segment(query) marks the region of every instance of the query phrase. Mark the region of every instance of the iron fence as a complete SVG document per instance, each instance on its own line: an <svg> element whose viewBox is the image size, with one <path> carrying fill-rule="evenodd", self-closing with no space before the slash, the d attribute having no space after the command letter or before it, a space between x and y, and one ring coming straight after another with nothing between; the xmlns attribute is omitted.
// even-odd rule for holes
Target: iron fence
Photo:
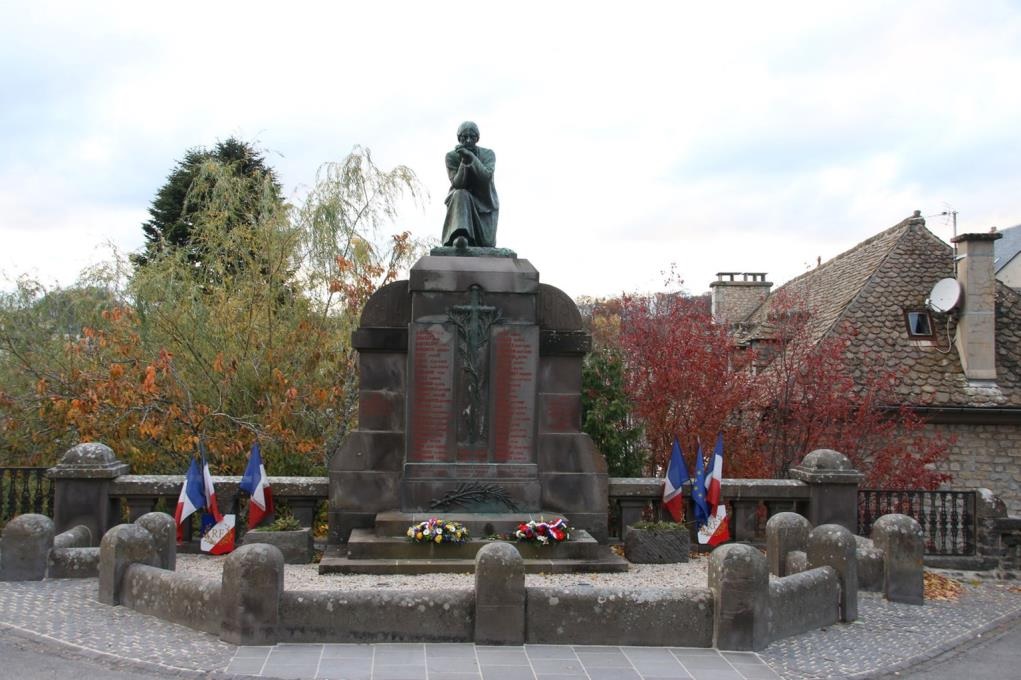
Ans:
<svg viewBox="0 0 1021 680"><path fill-rule="evenodd" d="M54 488L52 481L45 476L46 468L24 467L0 467L0 527L15 516L26 513L35 513L53 516Z"/></svg>
<svg viewBox="0 0 1021 680"><path fill-rule="evenodd" d="M859 533L864 536L868 536L876 519L885 514L898 513L913 517L921 525L925 539L925 554L930 555L953 556L970 556L976 554L976 491L916 490L894 491L870 489L860 489L858 493Z"/></svg>

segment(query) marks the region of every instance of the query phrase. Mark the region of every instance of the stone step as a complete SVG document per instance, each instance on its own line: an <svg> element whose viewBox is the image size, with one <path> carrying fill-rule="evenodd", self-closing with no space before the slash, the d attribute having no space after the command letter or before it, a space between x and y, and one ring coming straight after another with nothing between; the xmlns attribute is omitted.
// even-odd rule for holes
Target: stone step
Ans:
<svg viewBox="0 0 1021 680"><path fill-rule="evenodd" d="M347 545L347 556L351 559L422 559L433 560L456 559L472 559L483 546L493 542L485 539L474 539L462 544L418 544L411 541L405 536L379 536L368 529L353 529ZM524 558L543 560L576 559L598 559L608 551L583 530L575 530L568 541L562 543L543 545L521 542L510 542Z"/></svg>
<svg viewBox="0 0 1021 680"><path fill-rule="evenodd" d="M506 535L512 534L523 520L531 520L552 522L563 517L570 525L570 518L560 513L545 511L533 513L466 513L433 511L429 512L403 512L394 510L378 513L375 519L375 533L380 536L395 536L404 537L408 528L412 525L435 517L460 523L468 528L471 536L479 538L497 534Z"/></svg>
<svg viewBox="0 0 1021 680"><path fill-rule="evenodd" d="M329 546L319 565L319 574L402 574L409 575L435 573L474 573L475 559L351 559L344 554L344 546ZM531 574L598 573L618 573L628 571L628 562L604 547L606 554L596 559L524 559L524 571Z"/></svg>

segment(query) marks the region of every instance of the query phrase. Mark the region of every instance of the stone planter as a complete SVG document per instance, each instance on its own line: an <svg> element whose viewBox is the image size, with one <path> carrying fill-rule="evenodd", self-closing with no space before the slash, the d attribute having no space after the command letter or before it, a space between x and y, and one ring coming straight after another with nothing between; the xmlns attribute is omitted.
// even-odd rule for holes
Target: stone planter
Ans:
<svg viewBox="0 0 1021 680"><path fill-rule="evenodd" d="M276 546L282 552L285 564L306 564L311 562L313 553L313 539L310 527L298 530L282 531L266 531L254 530L247 532L244 536L242 544L264 543Z"/></svg>
<svg viewBox="0 0 1021 680"><path fill-rule="evenodd" d="M676 529L643 529L631 527L626 532L624 543L625 558L632 563L639 564L662 564L687 562L689 558L690 546L690 537L687 527L680 526Z"/></svg>

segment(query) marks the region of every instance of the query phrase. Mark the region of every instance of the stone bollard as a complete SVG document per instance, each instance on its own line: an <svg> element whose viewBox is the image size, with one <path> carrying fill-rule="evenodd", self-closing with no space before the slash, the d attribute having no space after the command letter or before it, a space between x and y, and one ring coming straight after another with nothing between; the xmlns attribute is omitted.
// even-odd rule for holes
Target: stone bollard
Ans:
<svg viewBox="0 0 1021 680"><path fill-rule="evenodd" d="M708 581L714 597L713 620L713 646L722 650L734 650L755 651L765 648L769 642L769 577L767 561L760 551L748 545L740 544L727 544L715 549L710 556Z"/></svg>
<svg viewBox="0 0 1021 680"><path fill-rule="evenodd" d="M46 577L48 555L53 546L55 529L53 521L44 515L34 514L22 514L8 522L0 537L0 581L41 581Z"/></svg>
<svg viewBox="0 0 1021 680"><path fill-rule="evenodd" d="M242 546L230 554L224 562L222 577L221 600L223 616L221 624L220 639L231 644L244 645L272 644L276 642L280 601L284 587L284 559L280 550L274 545L255 543Z"/></svg>
<svg viewBox="0 0 1021 680"><path fill-rule="evenodd" d="M884 555L882 550L877 548L873 540L860 536L855 536L857 548L856 552L858 564L859 591L882 592L883 586Z"/></svg>
<svg viewBox="0 0 1021 680"><path fill-rule="evenodd" d="M146 529L153 537L156 547L158 559L157 567L172 571L176 570L176 525L173 518L168 514L160 512L149 512L134 520L136 524Z"/></svg>
<svg viewBox="0 0 1021 680"><path fill-rule="evenodd" d="M921 526L914 518L901 514L888 514L882 516L874 523L871 536L876 547L884 552L883 573L883 591L886 598L891 601L921 605L924 601L924 580L923 576L924 536Z"/></svg>
<svg viewBox="0 0 1021 680"><path fill-rule="evenodd" d="M856 546L855 538L847 528L834 524L825 524L814 529L810 532L808 540L807 557L809 569L825 566L832 566L837 573L840 585L840 606L841 622L853 622L858 618L857 607L858 581Z"/></svg>
<svg viewBox="0 0 1021 680"><path fill-rule="evenodd" d="M53 546L55 549L72 548L81 548L88 547L93 545L91 532L85 525L78 525L55 536Z"/></svg>
<svg viewBox="0 0 1021 680"><path fill-rule="evenodd" d="M476 555L475 582L475 617L474 644L495 645L522 645L525 641L525 591L523 558L515 547L507 543L492 543L482 547Z"/></svg>
<svg viewBox="0 0 1021 680"><path fill-rule="evenodd" d="M770 573L778 577L788 576L787 563L788 554L793 551L805 551L811 526L806 518L796 513L790 512L779 512L768 519L766 526L767 556L769 564Z"/></svg>
<svg viewBox="0 0 1021 680"><path fill-rule="evenodd" d="M122 584L124 573L131 564L136 563L157 566L158 560L155 542L151 534L142 527L132 524L122 524L114 527L104 535L100 543L99 574L99 587L98 600L102 603L110 605L119 605L121 601Z"/></svg>

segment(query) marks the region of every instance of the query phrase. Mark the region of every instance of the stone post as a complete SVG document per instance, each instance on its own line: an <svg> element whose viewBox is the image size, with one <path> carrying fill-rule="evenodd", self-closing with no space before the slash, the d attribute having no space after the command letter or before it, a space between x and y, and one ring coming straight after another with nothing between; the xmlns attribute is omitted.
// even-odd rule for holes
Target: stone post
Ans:
<svg viewBox="0 0 1021 680"><path fill-rule="evenodd" d="M791 469L791 477L805 482L809 487L808 521L816 527L826 524L837 524L845 527L853 534L857 534L858 520L858 506L857 491L863 475L854 469L852 463L845 455L833 450L821 449L810 452L801 464Z"/></svg>
<svg viewBox="0 0 1021 680"><path fill-rule="evenodd" d="M498 645L522 645L525 641L525 591L523 558L516 548L507 543L491 543L482 547L476 555L475 582L475 621L474 640L475 644Z"/></svg>
<svg viewBox="0 0 1021 680"><path fill-rule="evenodd" d="M876 547L884 552L883 590L886 600L920 605L924 603L923 561L924 555L924 536L921 526L914 518L901 514L888 514L880 517L873 525L871 537Z"/></svg>
<svg viewBox="0 0 1021 680"><path fill-rule="evenodd" d="M100 544L99 585L98 599L102 604L117 605L121 604L122 585L124 573L131 564L138 563L154 566L158 564L156 545L152 535L142 527L134 524L121 524L110 529L103 537Z"/></svg>
<svg viewBox="0 0 1021 680"><path fill-rule="evenodd" d="M221 603L223 615L220 637L223 641L238 645L251 645L272 644L276 642L279 619L279 606L284 587L284 558L279 549L273 545L256 543L242 546L230 554L225 561L222 574Z"/></svg>
<svg viewBox="0 0 1021 680"><path fill-rule="evenodd" d="M994 569L1000 567L1007 554L1007 550L1001 539L1001 533L998 526L1001 520L1007 519L1007 509L1005 503L989 489L979 487L976 491L976 546L977 554L981 561L978 569Z"/></svg>
<svg viewBox="0 0 1021 680"><path fill-rule="evenodd" d="M47 470L47 476L54 480L54 523L57 531L62 532L77 525L84 525L90 530L93 541L98 541L110 526L119 519L112 513L108 487L113 479L129 471L128 465L119 461L112 450L104 444L95 442L76 445L66 452L56 466Z"/></svg>
<svg viewBox="0 0 1021 680"><path fill-rule="evenodd" d="M40 581L46 577L48 555L54 543L54 524L47 516L36 514L22 514L8 522L0 536L0 581Z"/></svg>
<svg viewBox="0 0 1021 680"><path fill-rule="evenodd" d="M810 532L808 538L807 557L809 569L830 565L837 573L840 586L840 605L841 621L852 622L858 618L857 606L858 582L856 544L855 536L845 527L834 524L827 524L817 527Z"/></svg>
<svg viewBox="0 0 1021 680"><path fill-rule="evenodd" d="M714 597L713 620L713 646L722 650L735 650L756 651L765 648L769 642L769 578L767 560L759 550L744 544L726 544L714 550L710 556L708 581Z"/></svg>
<svg viewBox="0 0 1021 680"><path fill-rule="evenodd" d="M153 537L156 548L158 560L157 566L170 571L174 571L176 567L176 525L173 518L169 514L158 512L149 512L134 520L136 524L146 529Z"/></svg>
<svg viewBox="0 0 1021 680"><path fill-rule="evenodd" d="M768 520L766 526L767 556L770 573L778 577L788 576L787 559L788 554L793 551L805 551L811 526L807 518L792 512L782 512L774 515Z"/></svg>

